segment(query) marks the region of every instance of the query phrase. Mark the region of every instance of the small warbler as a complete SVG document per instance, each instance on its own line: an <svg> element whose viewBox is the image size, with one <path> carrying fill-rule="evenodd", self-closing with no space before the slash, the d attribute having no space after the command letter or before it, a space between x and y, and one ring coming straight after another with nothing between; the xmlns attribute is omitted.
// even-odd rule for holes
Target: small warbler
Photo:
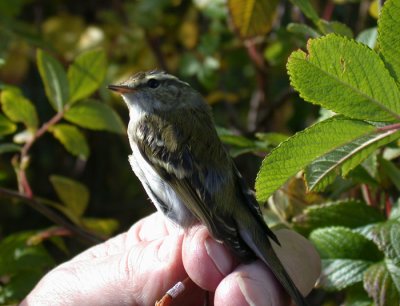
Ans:
<svg viewBox="0 0 400 306"><path fill-rule="evenodd" d="M163 214L186 229L199 221L205 225L214 239L225 244L240 260L249 260L258 258L265 262L298 306L307 305L306 301L293 282L273 250L270 239L279 245L277 238L264 222L260 208L253 194L244 182L234 163L218 137L209 108L200 94L188 84L171 75L161 71L140 72L118 85L109 85L108 88L121 94L129 109L130 119L128 127L128 135L132 153L129 157L131 166L152 201Z"/></svg>

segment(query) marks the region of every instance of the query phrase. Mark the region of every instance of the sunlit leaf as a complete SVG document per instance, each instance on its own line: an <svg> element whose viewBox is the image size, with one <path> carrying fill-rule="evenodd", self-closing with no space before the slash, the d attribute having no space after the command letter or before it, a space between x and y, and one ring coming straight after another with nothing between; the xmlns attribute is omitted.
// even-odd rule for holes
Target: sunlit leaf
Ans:
<svg viewBox="0 0 400 306"><path fill-rule="evenodd" d="M256 180L256 189L258 201L265 201L274 191L288 180L292 176L301 170L315 159L336 149L354 141L362 136L368 135L375 130L375 127L364 122L336 116L321 122L317 123L287 139L277 147L264 159Z"/></svg>
<svg viewBox="0 0 400 306"><path fill-rule="evenodd" d="M378 34L377 28L375 27L373 27L360 32L356 39L359 42L363 43L372 49L374 49L376 45Z"/></svg>
<svg viewBox="0 0 400 306"><path fill-rule="evenodd" d="M305 209L302 214L298 216L293 220L296 227L309 230L331 226L344 226L350 228L354 228L377 222L381 222L384 221L384 217L380 211L360 201L354 200L341 200L343 201L331 202L310 206Z"/></svg>
<svg viewBox="0 0 400 306"><path fill-rule="evenodd" d="M368 292L369 296L373 298L375 305L380 306L386 306L399 305L400 301L399 288L397 288L393 278L399 276L394 275L389 271L387 266L385 262L380 262L370 267L370 268L365 271L364 278L364 289Z"/></svg>
<svg viewBox="0 0 400 306"><path fill-rule="evenodd" d="M277 5L279 4L279 0L252 0L248 1L236 0L228 0L228 6L232 22L236 30L240 36L246 38L264 35L270 31L275 18Z"/></svg>
<svg viewBox="0 0 400 306"><path fill-rule="evenodd" d="M125 128L123 123L119 116L111 107L106 104L95 101L88 101L73 105L65 114L65 119L82 127L95 130L104 130L112 132L121 134L125 133Z"/></svg>
<svg viewBox="0 0 400 306"><path fill-rule="evenodd" d="M69 97L69 88L67 76L65 71L59 62L54 58L47 53L39 49L37 52L37 63L38 67L42 80L44 84L46 95L54 109L59 112L63 110L64 106L67 102Z"/></svg>
<svg viewBox="0 0 400 306"><path fill-rule="evenodd" d="M14 123L9 120L4 116L1 113L0 115L0 136L2 136L14 133L15 132L17 127Z"/></svg>
<svg viewBox="0 0 400 306"><path fill-rule="evenodd" d="M27 99L18 91L10 89L6 89L1 92L1 103L3 111L9 119L15 122L20 122L24 124L29 128L36 129L38 126L38 118L36 110L32 102Z"/></svg>
<svg viewBox="0 0 400 306"><path fill-rule="evenodd" d="M320 277L319 282L322 287L327 290L336 291L341 290L348 287L358 283L362 281L364 272L374 263L372 262L363 260L345 259L324 259L322 261L323 271Z"/></svg>
<svg viewBox="0 0 400 306"><path fill-rule="evenodd" d="M400 82L400 58L399 54L400 46L400 29L399 25L400 15L400 2L397 0L387 0L382 9L378 23L378 30L379 34L378 38L381 51L387 65L398 82Z"/></svg>
<svg viewBox="0 0 400 306"><path fill-rule="evenodd" d="M68 103L73 103L89 96L100 86L104 79L106 71L106 58L104 50L92 50L87 52L80 54L75 60L68 70L68 77L70 92L70 98Z"/></svg>
<svg viewBox="0 0 400 306"><path fill-rule="evenodd" d="M322 259L353 259L357 260L359 259L367 261L376 261L383 258L383 253L379 251L377 247L373 242L362 235L348 228L340 226L333 226L314 230L310 235L310 239L317 249Z"/></svg>
<svg viewBox="0 0 400 306"><path fill-rule="evenodd" d="M56 138L62 143L66 150L75 156L79 157L83 159L87 159L89 155L90 150L85 137L79 129L75 126L67 124L58 124L51 127L49 130L54 136Z"/></svg>
<svg viewBox="0 0 400 306"><path fill-rule="evenodd" d="M373 241L378 247L385 255L389 259L398 260L400 257L400 239L396 232L400 232L400 219L393 219L383 222L375 223L364 226L357 229L356 230L367 238Z"/></svg>
<svg viewBox="0 0 400 306"><path fill-rule="evenodd" d="M85 218L81 221L85 227L86 228L95 232L102 235L109 236L110 236L118 229L119 225L118 221L114 219L107 219L101 218L103 219L95 218Z"/></svg>
<svg viewBox="0 0 400 306"><path fill-rule="evenodd" d="M361 137L340 147L338 147L313 161L310 165L307 166L305 173L305 177L309 190L322 191L327 185L331 183L338 173L345 176L358 165L362 162L373 152L380 147L400 138L400 132L394 129L380 133L372 134Z"/></svg>
<svg viewBox="0 0 400 306"><path fill-rule="evenodd" d="M89 191L86 186L78 182L68 178L55 175L50 176L50 180L57 194L60 199L66 206L76 217L80 217L85 211L89 201Z"/></svg>
<svg viewBox="0 0 400 306"><path fill-rule="evenodd" d="M292 53L288 62L288 70L292 86L299 92L301 97L308 101L352 118L376 121L392 121L400 118L400 91L378 54L366 46L349 39L331 34L318 39L310 40L308 44L308 55L300 50Z"/></svg>

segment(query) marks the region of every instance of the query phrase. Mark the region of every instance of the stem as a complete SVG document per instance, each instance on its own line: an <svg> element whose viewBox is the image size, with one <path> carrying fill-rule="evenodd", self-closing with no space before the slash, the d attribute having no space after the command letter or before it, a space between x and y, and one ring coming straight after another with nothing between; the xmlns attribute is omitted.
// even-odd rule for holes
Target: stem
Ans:
<svg viewBox="0 0 400 306"><path fill-rule="evenodd" d="M21 150L20 161L17 167L17 176L19 184L19 191L26 195L29 199L33 197L33 192L26 175L25 169L26 170L29 158L29 153L28 155L30 149L38 138L39 138L49 130L49 128L58 122L63 118L65 110L59 112L55 115L47 122L42 125L35 133L31 139L27 142L25 144Z"/></svg>
<svg viewBox="0 0 400 306"><path fill-rule="evenodd" d="M37 139L44 135L49 129L63 118L66 109L63 110L54 115L50 120L46 122L37 130L33 136L33 137L22 147L18 162L16 156L12 162L16 171L18 180L19 192L0 187L0 194L11 197L18 198L26 202L31 207L46 217L54 223L60 225L70 232L75 234L79 237L88 242L95 244L104 241L104 238L98 236L91 232L72 223L59 215L45 205L40 202L39 198L35 197L26 175L26 169L28 165L29 157L29 151Z"/></svg>
<svg viewBox="0 0 400 306"><path fill-rule="evenodd" d="M264 59L261 53L257 48L254 40L246 40L245 44L248 54L256 70L256 84L257 88L253 94L250 103L250 107L248 115L248 130L253 131L258 130L260 114L264 113L269 111L269 109L266 97L265 87L267 75L267 71Z"/></svg>
<svg viewBox="0 0 400 306"><path fill-rule="evenodd" d="M394 123L396 124L392 124L382 127L377 128L378 132L384 132L392 130L400 130L400 123Z"/></svg>
<svg viewBox="0 0 400 306"><path fill-rule="evenodd" d="M48 207L41 203L39 198L33 197L29 197L26 195L6 188L0 187L0 195L6 196L14 198L18 198L26 203L31 207L40 213L45 216L54 223L59 225L63 227L83 240L92 244L96 244L101 242L105 240L104 238L97 235L91 232L72 223L58 214Z"/></svg>

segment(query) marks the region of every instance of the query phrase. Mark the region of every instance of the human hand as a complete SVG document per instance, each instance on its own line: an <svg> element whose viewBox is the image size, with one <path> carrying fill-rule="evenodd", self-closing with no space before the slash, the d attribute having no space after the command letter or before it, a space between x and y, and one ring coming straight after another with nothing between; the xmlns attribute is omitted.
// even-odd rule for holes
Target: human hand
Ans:
<svg viewBox="0 0 400 306"><path fill-rule="evenodd" d="M202 305L205 297L204 290L212 292L209 297L214 305L255 305L278 306L288 305L289 299L269 269L260 261L244 264L238 263L223 245L214 241L209 235L207 229L201 225L196 226L185 232L173 225L159 213L155 213L136 223L128 232L121 234L87 250L49 272L41 280L21 304L22 306L35 305L154 305L155 301L163 296L165 292L177 282L189 276L199 287L190 288L175 301L173 305ZM292 231L282 230L275 232L283 247L278 246L275 250L301 292L305 295L311 291L320 272L320 259L314 248L306 239Z"/></svg>

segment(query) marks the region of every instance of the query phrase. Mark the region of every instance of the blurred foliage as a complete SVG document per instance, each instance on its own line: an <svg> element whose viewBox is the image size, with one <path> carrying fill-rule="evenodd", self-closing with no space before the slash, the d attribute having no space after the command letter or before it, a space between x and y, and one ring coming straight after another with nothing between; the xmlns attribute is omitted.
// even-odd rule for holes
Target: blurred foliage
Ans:
<svg viewBox="0 0 400 306"><path fill-rule="evenodd" d="M279 1L194 0L80 1L0 0L0 304L17 303L47 270L94 243L126 228L153 209L128 164L129 145L124 131L128 116L122 101L106 89L107 84L119 82L135 72L157 68L173 73L200 91L212 106L220 137L228 146L245 178L253 185L263 157L279 144L283 142L263 163L257 184L257 196L264 201L277 189L264 208L266 220L271 224L284 224L308 235L321 253L328 277L319 282L325 289L346 292L346 305L370 305L372 297L378 305L389 305L398 294L396 253L399 249L397 236L398 158L397 129L382 139L372 133L386 126L369 121L397 120L399 100L384 97L385 92L395 91L398 74L398 27L391 25L389 19L381 18L377 32L377 20L383 1L356 0L314 1L303 0ZM347 83L364 78L374 91L368 105L353 103L355 93L345 91L330 79L311 70L314 55L325 57L329 69L329 61L339 56L337 74L354 69L354 77L347 78ZM309 297L311 305L338 305L344 297L317 289ZM272 187L259 178L270 174L281 175ZM268 162L281 154L286 158L294 158L294 169L277 157L270 169ZM384 10L398 14L398 0L389 0ZM285 67L290 55L288 66L292 84L302 98L314 104L305 103L292 89ZM372 285L391 274L391 283L376 288ZM359 58L369 63L365 70L352 66ZM342 238L344 247L330 248L327 242L333 243ZM314 84L327 84L337 91L319 88L312 90ZM350 148L362 148L366 154L354 156ZM354 163L340 163L340 157L349 155ZM373 106L375 100L386 106L391 112ZM347 279L339 278L351 269L354 273ZM362 253L367 247L374 251L364 257ZM299 134L294 134L315 122L319 122ZM343 115L331 118L333 111ZM323 37L307 44L308 39ZM318 176L322 167L326 175ZM390 76L381 62L388 66Z"/></svg>

